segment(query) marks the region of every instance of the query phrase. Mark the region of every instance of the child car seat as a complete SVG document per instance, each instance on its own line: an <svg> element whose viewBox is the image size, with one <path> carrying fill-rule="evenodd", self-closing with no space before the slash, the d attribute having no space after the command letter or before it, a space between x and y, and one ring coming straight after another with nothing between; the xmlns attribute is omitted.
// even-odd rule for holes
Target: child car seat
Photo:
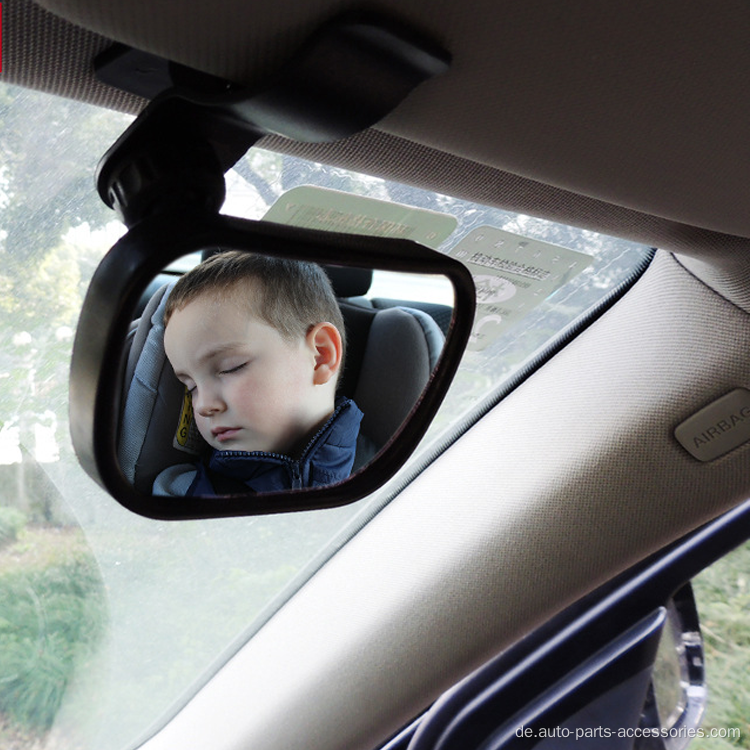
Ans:
<svg viewBox="0 0 750 750"><path fill-rule="evenodd" d="M354 399L363 413L354 471L362 467L386 444L406 418L426 385L442 350L445 336L431 314L412 306L400 305L376 307L363 297L370 287L373 272L359 269L327 268L346 323L347 349L345 368L339 383L340 394ZM131 329L124 375L118 456L124 474L141 492L149 493L157 475L170 466L194 462L209 449L196 429L184 387L174 375L163 348L163 313L174 280L160 287L150 298Z"/></svg>

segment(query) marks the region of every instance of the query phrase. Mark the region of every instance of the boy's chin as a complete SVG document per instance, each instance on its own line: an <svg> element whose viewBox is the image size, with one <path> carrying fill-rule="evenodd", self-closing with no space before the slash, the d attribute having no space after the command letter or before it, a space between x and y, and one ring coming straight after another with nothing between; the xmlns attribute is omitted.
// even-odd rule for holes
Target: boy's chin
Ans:
<svg viewBox="0 0 750 750"><path fill-rule="evenodd" d="M317 424L313 428L303 431L301 437L290 438L289 436L251 434L247 428L243 428L236 431L227 431L221 436L216 436L210 433L203 436L210 447L218 451L227 451L256 452L280 454L294 457L306 448L310 440L319 428Z"/></svg>
<svg viewBox="0 0 750 750"><path fill-rule="evenodd" d="M242 439L239 435L236 439L230 438L222 440L212 439L207 441L211 447L218 451L234 451L250 453L265 453L289 454L289 450L277 443L272 441Z"/></svg>

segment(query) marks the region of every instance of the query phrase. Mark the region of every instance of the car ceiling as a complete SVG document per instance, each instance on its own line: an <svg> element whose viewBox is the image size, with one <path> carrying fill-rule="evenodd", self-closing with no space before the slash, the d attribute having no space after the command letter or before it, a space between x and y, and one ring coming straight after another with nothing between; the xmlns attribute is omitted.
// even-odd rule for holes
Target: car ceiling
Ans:
<svg viewBox="0 0 750 750"><path fill-rule="evenodd" d="M366 6L411 25L443 46L452 55L451 71L422 85L378 126L348 141L330 146L296 146L272 137L268 145L474 199L586 226L660 247L691 248L726 244L729 240L699 230L750 238L750 213L745 208L745 169L750 160L750 146L744 129L750 110L745 93L746 72L750 66L750 8L743 2L726 2L719 13L713 3L583 1L575 3L426 0L387 0ZM6 46L3 76L9 80L135 113L143 104L134 97L116 93L94 81L90 64L95 53L117 40L252 87L284 63L312 31L340 12L362 7L355 2L281 0L262 4L238 0L189 4L175 1L110 3L99 0L45 0L39 4L58 16L52 16L28 0L6 4Z"/></svg>
<svg viewBox="0 0 750 750"><path fill-rule="evenodd" d="M750 107L743 92L750 68L750 8L743 3L611 2L389 0L367 4L426 33L453 55L450 72L421 86L381 123L358 135L334 144L299 144L268 136L262 146L635 240L662 249L643 278L618 304L466 433L316 575L148 747L372 748L470 670L597 583L745 498L750 490L748 445L713 463L699 465L674 442L673 427L705 404L738 386L750 387L747 353L750 349L750 214L744 206L750 150L744 130ZM4 80L135 114L145 102L97 83L90 69L94 55L117 40L252 87L283 63L321 23L358 3L312 0L184 2L77 0L4 3Z"/></svg>

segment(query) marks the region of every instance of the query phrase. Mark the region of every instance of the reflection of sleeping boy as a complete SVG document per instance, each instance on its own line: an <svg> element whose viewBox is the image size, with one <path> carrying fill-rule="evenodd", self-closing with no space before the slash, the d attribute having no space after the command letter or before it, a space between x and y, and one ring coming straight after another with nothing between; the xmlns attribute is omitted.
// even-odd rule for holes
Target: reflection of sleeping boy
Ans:
<svg viewBox="0 0 750 750"><path fill-rule="evenodd" d="M213 450L208 465L170 467L156 478L154 494L181 495L222 494L245 489L260 492L327 485L344 480L351 473L362 414L352 400L335 398L338 376L342 370L345 342L342 316L326 273L316 264L228 251L210 258L182 277L171 292L165 313L164 349L176 375L190 392L197 428Z"/></svg>

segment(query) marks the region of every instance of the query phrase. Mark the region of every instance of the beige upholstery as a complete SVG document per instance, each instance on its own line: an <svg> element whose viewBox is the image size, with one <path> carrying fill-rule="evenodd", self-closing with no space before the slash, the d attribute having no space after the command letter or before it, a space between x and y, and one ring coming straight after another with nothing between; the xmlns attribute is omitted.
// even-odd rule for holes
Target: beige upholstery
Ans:
<svg viewBox="0 0 750 750"><path fill-rule="evenodd" d="M375 130L355 137L353 143L300 148L276 138L266 141L271 146L433 187L438 190L570 222L670 249L726 246L734 241L695 229L700 226L727 235L750 236L750 213L746 208L746 165L750 157L745 125L750 115L744 72L750 67L750 8L739 0L725 3L719 13L711 3L584 0L561 12L558 4L506 1L499 11L496 0L381 0L377 7L429 34L454 55L451 72L420 87ZM113 3L103 0L43 0L39 5L99 34L89 34L41 10L29 0L19 0L4 7L4 79L135 112L139 101L96 84L89 69L94 54L108 45L102 34L251 86L282 64L323 20L354 5L342 0L282 0L273 4L226 0L218 4L186 3L172 0ZM81 46L71 56L61 42L71 33ZM732 118L716 117L731 102Z"/></svg>
<svg viewBox="0 0 750 750"><path fill-rule="evenodd" d="M623 568L748 496L750 444L706 465L693 460L675 441L672 429L684 418L714 398L738 386L750 387L750 327L747 314L707 289L669 255L661 253L638 284L615 307L471 429L340 552L217 674L212 682L143 750L170 750L174 747L333 750L370 750L433 701L440 692L536 624Z"/></svg>

